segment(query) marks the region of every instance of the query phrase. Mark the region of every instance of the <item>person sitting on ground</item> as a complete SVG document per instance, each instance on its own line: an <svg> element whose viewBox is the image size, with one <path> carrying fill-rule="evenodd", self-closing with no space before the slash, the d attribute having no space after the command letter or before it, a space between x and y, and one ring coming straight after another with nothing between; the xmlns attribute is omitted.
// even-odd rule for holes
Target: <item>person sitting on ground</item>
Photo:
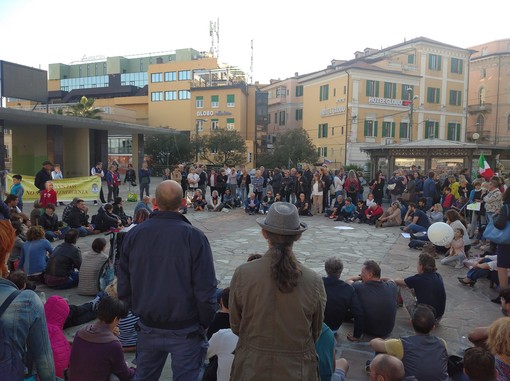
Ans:
<svg viewBox="0 0 510 381"><path fill-rule="evenodd" d="M367 208L371 207L372 205L377 203L374 198L374 195L371 193L369 193L366 200L365 199L365 204Z"/></svg>
<svg viewBox="0 0 510 381"><path fill-rule="evenodd" d="M339 194L341 195L338 195L333 205L333 208L327 208L325 212L325 216L331 218L329 219L334 219L338 217L341 209L345 204L343 195Z"/></svg>
<svg viewBox="0 0 510 381"><path fill-rule="evenodd" d="M368 260L363 263L360 275L348 278L348 283L352 284L361 303L363 310L364 317L363 332L370 335L378 337L387 337L394 329L397 307L397 287L394 281L388 278L381 278L381 269L378 263L372 260ZM354 336L347 336L350 341L358 341Z"/></svg>
<svg viewBox="0 0 510 381"><path fill-rule="evenodd" d="M417 208L416 204L412 202L408 204L408 208L409 224L406 226L400 228L405 232L415 233L420 232L426 232L430 226L430 222L426 214L422 211Z"/></svg>
<svg viewBox="0 0 510 381"><path fill-rule="evenodd" d="M352 316L354 319L354 331L352 336L356 339L360 339L363 331L363 326L364 316L362 307L357 295L353 287L340 279L341 274L343 270L343 263L341 259L337 257L329 257L325 263L325 270L328 277L323 277L324 286L326 291L327 299L324 315L324 321L331 330L336 333L344 321L349 320Z"/></svg>
<svg viewBox="0 0 510 381"><path fill-rule="evenodd" d="M427 211L427 202L426 198L422 197L418 199L417 208L422 211L426 213Z"/></svg>
<svg viewBox="0 0 510 381"><path fill-rule="evenodd" d="M443 208L443 210L447 211L449 209L454 205L455 198L450 187L446 187L443 191L443 195L441 204Z"/></svg>
<svg viewBox="0 0 510 381"><path fill-rule="evenodd" d="M132 218L125 213L123 206L123 202L122 197L118 196L114 198L113 209L113 214L118 216L121 220L123 226L129 226L132 222Z"/></svg>
<svg viewBox="0 0 510 381"><path fill-rule="evenodd" d="M331 380L332 375L335 369L335 361L336 353L335 348L336 342L334 334L332 330L324 323L322 323L322 330L318 339L315 344L316 351L318 356L320 380Z"/></svg>
<svg viewBox="0 0 510 381"><path fill-rule="evenodd" d="M365 202L362 200L358 200L356 206L354 213L352 218L353 222L364 223L366 220L365 216L365 212L367 208Z"/></svg>
<svg viewBox="0 0 510 381"><path fill-rule="evenodd" d="M95 228L101 232L106 232L112 229L118 229L122 224L121 220L118 215L113 214L113 206L108 203L103 205L98 209L98 213L95 220Z"/></svg>
<svg viewBox="0 0 510 381"><path fill-rule="evenodd" d="M135 369L127 367L121 345L117 336L118 330L117 325L120 319L126 317L128 313L128 309L124 303L116 298L108 296L102 299L99 304L97 314L98 322L87 326L77 332L72 347L69 368L69 372L70 380L75 381L105 380L113 374L118 377L120 381L131 380L135 377Z"/></svg>
<svg viewBox="0 0 510 381"><path fill-rule="evenodd" d="M79 272L82 262L81 252L80 248L76 246L77 240L79 236L79 232L75 229L71 229L64 235L64 242L56 247L50 257L44 275L44 279L47 286L56 289L66 289L74 287L78 285L79 276Z"/></svg>
<svg viewBox="0 0 510 381"><path fill-rule="evenodd" d="M78 199L74 205L69 213L68 220L68 224L69 228L77 229L79 232L81 237L83 237L94 233L94 225L89 223L87 213L88 209L82 199Z"/></svg>
<svg viewBox="0 0 510 381"><path fill-rule="evenodd" d="M462 236L464 243L464 253L467 255L471 247L471 241L469 238L467 230L467 223L462 215L456 210L451 209L447 211L446 210L445 215L446 223L450 225L450 226L455 232L455 229L460 229L464 232ZM446 253L448 250L447 248L437 247L440 252Z"/></svg>
<svg viewBox="0 0 510 381"><path fill-rule="evenodd" d="M42 227L38 226L31 226L27 233L27 239L22 248L18 265L18 269L22 269L28 276L30 280L42 283L44 282L44 272L46 268L49 254L53 253L53 248L48 240L44 239L44 231Z"/></svg>
<svg viewBox="0 0 510 381"><path fill-rule="evenodd" d="M75 197L71 202L65 206L62 215L62 221L66 223L67 224L69 223L68 218L69 220L69 215L74 206L77 202L80 199L77 197Z"/></svg>
<svg viewBox="0 0 510 381"><path fill-rule="evenodd" d="M496 381L498 377L498 373L496 369L494 356L489 351L484 348L476 347L470 347L464 352L463 361L464 374L469 378L469 381Z"/></svg>
<svg viewBox="0 0 510 381"><path fill-rule="evenodd" d="M61 229L59 224L58 217L55 213L56 208L54 204L48 203L45 208L45 213L39 217L39 225L42 226L45 231L45 238L51 242L57 239L61 239L67 231L68 229L67 227Z"/></svg>
<svg viewBox="0 0 510 381"><path fill-rule="evenodd" d="M456 228L454 231L454 237L451 243L446 246L449 250L446 257L441 260L441 264L446 265L444 264L454 263L456 269L464 268L464 260L466 260L466 256L464 252L464 244L463 235L464 233L462 229Z"/></svg>
<svg viewBox="0 0 510 381"><path fill-rule="evenodd" d="M403 381L405 375L404 366L401 360L393 356L385 354L377 354L374 358L370 363L369 367L370 377L370 381ZM331 381L335 381L333 378Z"/></svg>
<svg viewBox="0 0 510 381"><path fill-rule="evenodd" d="M443 209L440 203L437 203L433 205L433 206L430 210L426 212L427 215L431 224L435 223L436 222L442 222L444 218Z"/></svg>
<svg viewBox="0 0 510 381"><path fill-rule="evenodd" d="M300 193L298 199L294 205L295 205L298 210L298 214L301 216L312 216L312 214L310 210L310 205L308 201L307 202L306 197L304 193ZM264 214L266 214L265 211Z"/></svg>
<svg viewBox="0 0 510 381"><path fill-rule="evenodd" d="M355 205L352 203L352 199L348 196L345 200L345 203L340 210L339 216L334 220L337 221L352 222L353 220L354 213L356 209Z"/></svg>
<svg viewBox="0 0 510 381"><path fill-rule="evenodd" d="M21 250L23 245L26 241L26 237L22 231L22 223L19 221L11 222L12 226L15 230L16 236L13 248L11 249L8 261L8 270L13 271L15 270L21 254Z"/></svg>
<svg viewBox="0 0 510 381"><path fill-rule="evenodd" d="M220 212L224 208L224 204L221 201L221 199L217 190L213 190L210 198L207 204L207 209L210 211L216 212Z"/></svg>
<svg viewBox="0 0 510 381"><path fill-rule="evenodd" d="M31 212L30 213L30 225L33 226L37 226L39 223L39 219L44 212L44 210L39 200L35 200L33 204L33 208Z"/></svg>
<svg viewBox="0 0 510 381"><path fill-rule="evenodd" d="M232 332L230 328L226 329L221 329L213 335L209 340L209 346L207 350L207 358L217 357L217 371L216 376L218 381L229 381L231 378L231 371L234 358L234 354L238 341L238 336ZM210 378L205 378L204 376L203 380L210 380Z"/></svg>
<svg viewBox="0 0 510 381"><path fill-rule="evenodd" d="M91 251L87 251L82 254L82 264L80 268L79 279L77 291L77 295L95 295L100 291L99 286L99 278L101 274L101 271L109 259L108 255L104 252L107 245L105 238L97 238L92 242Z"/></svg>
<svg viewBox="0 0 510 381"><path fill-rule="evenodd" d="M442 277L437 271L435 259L431 256L425 253L421 253L418 258L417 265L417 274L408 277L404 279L395 279L395 283L400 287L401 293L404 305L411 316L417 304L429 305L433 307L437 325L445 312L446 298L446 293Z"/></svg>
<svg viewBox="0 0 510 381"><path fill-rule="evenodd" d="M498 319L491 324L488 330L487 346L490 351L495 357L496 368L499 374L498 380L510 380L510 344L508 339L510 336L510 319L507 317L503 317Z"/></svg>
<svg viewBox="0 0 510 381"><path fill-rule="evenodd" d="M435 317L431 308L426 305L418 305L413 312L411 322L416 335L408 336L404 336L399 339L392 339L384 340L380 338L375 338L370 341L370 345L375 352L389 354L395 356L403 362L406 377L410 377L414 376L417 380L432 380L447 381L449 377L447 372L448 356L446 345L444 340L430 334L435 325ZM427 358L427 362L422 360Z"/></svg>
<svg viewBox="0 0 510 381"><path fill-rule="evenodd" d="M134 212L136 215L136 212L140 209L146 209L150 214L153 211L149 205L150 203L150 197L148 196L144 196L142 200L135 206Z"/></svg>
<svg viewBox="0 0 510 381"><path fill-rule="evenodd" d="M45 189L41 191L40 200L39 200L43 208L45 208L47 204L50 204L57 205L57 194L55 190L53 188L53 182L51 181L46 181L45 185Z"/></svg>
<svg viewBox="0 0 510 381"><path fill-rule="evenodd" d="M124 227L120 232L125 233L129 231L136 226L146 220L150 218L150 214L146 209L142 208L135 213L133 219L133 223L127 227Z"/></svg>
<svg viewBox="0 0 510 381"><path fill-rule="evenodd" d="M230 188L227 188L224 193L222 198L222 202L225 208L230 209L234 209L236 206L235 194L234 196Z"/></svg>
<svg viewBox="0 0 510 381"><path fill-rule="evenodd" d="M206 200L204 200L201 189L196 189L192 199L191 198L191 202L195 211L203 211L206 206Z"/></svg>
<svg viewBox="0 0 510 381"><path fill-rule="evenodd" d="M275 202L280 202L282 201L282 197L280 193L277 192L275 195L274 203Z"/></svg>
<svg viewBox="0 0 510 381"><path fill-rule="evenodd" d="M474 286L479 278L489 278L491 282L491 289L494 285L499 286L497 259L495 244L491 243L491 254L487 255L480 259L477 259L470 261L469 269L464 277L458 277L459 282L465 285ZM507 273L510 277L510 271L507 270Z"/></svg>
<svg viewBox="0 0 510 381"><path fill-rule="evenodd" d="M400 226L402 222L401 215L401 207L399 202L395 200L390 206L376 222L376 227L389 227Z"/></svg>
<svg viewBox="0 0 510 381"><path fill-rule="evenodd" d="M264 196L261 204L262 210L264 214L267 214L268 211L271 206L275 201L275 198L271 190L269 190L266 192L266 196Z"/></svg>
<svg viewBox="0 0 510 381"><path fill-rule="evenodd" d="M249 214L249 215L253 215L258 214L259 210L260 204L258 200L255 195L255 193L251 192L250 194L249 192L249 196L244 202L244 204L245 212Z"/></svg>
<svg viewBox="0 0 510 381"><path fill-rule="evenodd" d="M375 203L365 210L365 222L369 225L375 225L377 220L382 216L384 212L381 206Z"/></svg>

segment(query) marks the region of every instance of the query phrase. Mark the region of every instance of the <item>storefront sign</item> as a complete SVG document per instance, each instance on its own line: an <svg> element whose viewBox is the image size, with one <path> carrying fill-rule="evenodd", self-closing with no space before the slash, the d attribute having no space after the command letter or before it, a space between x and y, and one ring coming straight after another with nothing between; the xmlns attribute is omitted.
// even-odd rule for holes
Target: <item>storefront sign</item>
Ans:
<svg viewBox="0 0 510 381"><path fill-rule="evenodd" d="M341 106L339 107L335 107L321 110L320 116L323 117L324 117L341 114L345 113L346 109L346 107L345 106Z"/></svg>
<svg viewBox="0 0 510 381"><path fill-rule="evenodd" d="M214 114L214 112L212 111L197 111L196 116L213 116Z"/></svg>
<svg viewBox="0 0 510 381"><path fill-rule="evenodd" d="M410 104L403 104L405 103L403 102L408 103L408 102L398 99L385 98L373 97L369 97L368 99L368 103L371 104L377 104L391 106L407 106Z"/></svg>

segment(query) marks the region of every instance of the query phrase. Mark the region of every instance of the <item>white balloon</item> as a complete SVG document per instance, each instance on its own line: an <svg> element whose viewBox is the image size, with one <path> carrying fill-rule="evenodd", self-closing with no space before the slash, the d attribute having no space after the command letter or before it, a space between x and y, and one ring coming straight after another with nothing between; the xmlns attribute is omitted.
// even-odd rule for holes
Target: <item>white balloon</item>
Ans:
<svg viewBox="0 0 510 381"><path fill-rule="evenodd" d="M454 237L454 232L450 225L443 222L436 222L431 225L428 229L427 234L430 241L434 244L438 246L444 246L451 243Z"/></svg>

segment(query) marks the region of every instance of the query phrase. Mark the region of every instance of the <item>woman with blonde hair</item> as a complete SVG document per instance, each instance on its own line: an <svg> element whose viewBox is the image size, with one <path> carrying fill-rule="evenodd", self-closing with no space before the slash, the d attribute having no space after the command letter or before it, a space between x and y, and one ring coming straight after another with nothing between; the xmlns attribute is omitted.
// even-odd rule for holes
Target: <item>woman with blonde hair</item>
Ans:
<svg viewBox="0 0 510 381"><path fill-rule="evenodd" d="M495 357L496 364L496 368L499 374L498 381L509 380L510 378L510 318L506 317L502 317L492 323L489 328L487 343L488 348Z"/></svg>
<svg viewBox="0 0 510 381"><path fill-rule="evenodd" d="M376 222L376 228L381 227L389 227L400 226L402 221L401 214L401 204L397 201L391 204L390 206Z"/></svg>

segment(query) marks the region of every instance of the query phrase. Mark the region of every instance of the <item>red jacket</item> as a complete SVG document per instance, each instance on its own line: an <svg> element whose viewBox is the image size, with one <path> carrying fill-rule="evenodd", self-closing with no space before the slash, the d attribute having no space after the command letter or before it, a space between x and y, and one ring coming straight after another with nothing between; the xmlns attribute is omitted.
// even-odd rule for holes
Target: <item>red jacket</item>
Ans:
<svg viewBox="0 0 510 381"><path fill-rule="evenodd" d="M40 199L40 203L41 203L43 208L45 208L47 204L51 203L55 205L57 205L57 194L55 190L53 189L48 190L44 189L41 193Z"/></svg>
<svg viewBox="0 0 510 381"><path fill-rule="evenodd" d="M66 338L63 331L64 324L70 311L68 304L62 297L54 295L49 298L48 299L44 306L49 337L53 354L56 373L57 377L63 378L63 370L69 367L69 363L71 351L71 347Z"/></svg>
<svg viewBox="0 0 510 381"><path fill-rule="evenodd" d="M365 215L367 219L370 219L372 217L378 217L382 216L383 212L384 212L381 206L380 205L376 205L378 206L374 209L371 207L367 208L365 211Z"/></svg>
<svg viewBox="0 0 510 381"><path fill-rule="evenodd" d="M447 194L443 199L442 205L443 209L447 209L452 207L455 200L453 194L449 193L451 194Z"/></svg>

